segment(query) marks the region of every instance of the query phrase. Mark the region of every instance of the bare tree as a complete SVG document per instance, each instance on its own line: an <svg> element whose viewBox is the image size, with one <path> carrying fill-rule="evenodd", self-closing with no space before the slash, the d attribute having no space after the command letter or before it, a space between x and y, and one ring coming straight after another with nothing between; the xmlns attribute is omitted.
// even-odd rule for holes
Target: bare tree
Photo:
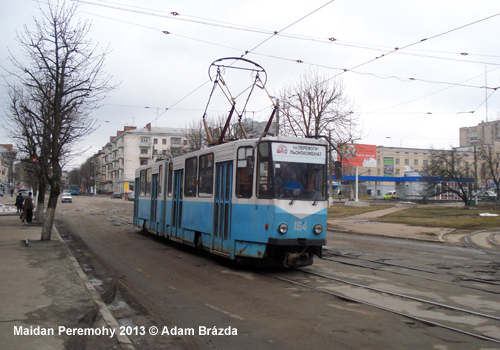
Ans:
<svg viewBox="0 0 500 350"><path fill-rule="evenodd" d="M207 143L206 133L201 120L197 121L192 121L184 130L184 135L188 141L188 147L185 149L190 152L202 149L206 147Z"/></svg>
<svg viewBox="0 0 500 350"><path fill-rule="evenodd" d="M197 122L193 120L184 130L184 135L188 141L188 146L185 150L185 152L190 152L202 149L208 146L208 141L205 128L202 121ZM209 128L211 135L214 140L219 139L226 122L226 116L220 115L216 118L206 119L206 123ZM242 137L242 133L241 128L238 124L238 122L234 122L229 125L224 138L225 141L238 139Z"/></svg>
<svg viewBox="0 0 500 350"><path fill-rule="evenodd" d="M360 132L357 117L352 105L347 97L341 80L333 80L325 76L321 77L315 72L301 76L298 81L291 83L279 92L281 105L280 114L280 133L284 135L303 136L328 136L332 133L332 142L336 144L352 142L360 138Z"/></svg>
<svg viewBox="0 0 500 350"><path fill-rule="evenodd" d="M93 131L94 123L89 113L98 107L97 103L116 87L110 85L110 77L103 72L106 51L98 52L97 46L87 39L90 28L89 21L73 23L78 4L74 3L68 5L64 2L50 3L46 9L39 7L43 18L34 20L35 30L30 30L26 25L23 32L17 34L17 38L26 62L16 57L11 53L9 58L15 69L9 73L17 79L16 83L9 83L8 87L11 94L11 102L9 108L9 117L14 134L22 136L25 152L34 151L31 158L37 160L42 172L51 188L46 217L42 231L41 240L50 240L53 223L58 197L61 191L62 168L65 162L73 153L72 146L79 140ZM38 140L44 140L40 145Z"/></svg>
<svg viewBox="0 0 500 350"><path fill-rule="evenodd" d="M484 166L484 171L483 178L490 180L493 182L497 191L497 198L500 198L500 152L493 146L485 145L480 148L479 152L479 156L482 161Z"/></svg>
<svg viewBox="0 0 500 350"><path fill-rule="evenodd" d="M427 165L424 170L426 174L426 178L428 185L424 192L424 197L434 196L445 193L454 193L464 202L464 206L468 208L473 193L472 189L474 169L474 164L470 162L469 153L453 149L451 150L431 150Z"/></svg>

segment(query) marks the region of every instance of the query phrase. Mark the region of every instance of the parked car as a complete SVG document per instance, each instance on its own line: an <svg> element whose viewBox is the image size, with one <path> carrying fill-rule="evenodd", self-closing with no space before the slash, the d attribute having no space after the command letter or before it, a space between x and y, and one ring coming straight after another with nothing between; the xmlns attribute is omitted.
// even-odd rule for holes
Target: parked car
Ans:
<svg viewBox="0 0 500 350"><path fill-rule="evenodd" d="M130 191L126 191L128 192L125 192L124 196L125 200L130 200L129 196L134 194L134 192ZM133 201L133 198L132 199Z"/></svg>
<svg viewBox="0 0 500 350"><path fill-rule="evenodd" d="M61 198L62 203L67 202L72 203L72 197L71 193L67 192L63 192L65 193L62 193Z"/></svg>
<svg viewBox="0 0 500 350"><path fill-rule="evenodd" d="M121 192L115 192L111 195L111 199L116 199L114 198L121 199L122 199L122 195Z"/></svg>
<svg viewBox="0 0 500 350"><path fill-rule="evenodd" d="M22 194L24 196L22 197L27 197L29 193L29 191L25 189L20 189L19 191L18 189L18 194Z"/></svg>
<svg viewBox="0 0 500 350"><path fill-rule="evenodd" d="M397 198L397 195L396 191L389 191L384 195L384 199L390 199Z"/></svg>

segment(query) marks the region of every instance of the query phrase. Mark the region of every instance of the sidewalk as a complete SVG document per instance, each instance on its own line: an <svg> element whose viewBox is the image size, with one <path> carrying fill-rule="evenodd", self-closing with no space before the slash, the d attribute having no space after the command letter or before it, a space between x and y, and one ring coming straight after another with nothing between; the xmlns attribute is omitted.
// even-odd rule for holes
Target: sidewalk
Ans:
<svg viewBox="0 0 500 350"><path fill-rule="evenodd" d="M447 228L410 226L402 224L385 223L375 222L372 220L409 207L410 206L400 204L390 208L368 212L363 214L347 217L343 217L332 219L328 219L328 230L330 231L357 234L376 235L397 238L424 241L441 242L445 242L444 236L454 230Z"/></svg>
<svg viewBox="0 0 500 350"><path fill-rule="evenodd" d="M34 225L26 226L15 212L11 214L0 214L0 273L2 277L0 285L0 336L2 349L28 350L41 349L134 349L127 337L117 336L118 325L81 269L54 227L52 234L52 240L47 242L40 241L42 227ZM0 204L12 204L13 200L9 195L0 199Z"/></svg>

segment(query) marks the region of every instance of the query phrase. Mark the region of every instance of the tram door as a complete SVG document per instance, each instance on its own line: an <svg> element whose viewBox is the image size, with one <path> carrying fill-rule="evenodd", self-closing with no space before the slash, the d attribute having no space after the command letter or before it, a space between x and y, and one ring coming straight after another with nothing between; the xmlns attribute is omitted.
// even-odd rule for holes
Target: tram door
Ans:
<svg viewBox="0 0 500 350"><path fill-rule="evenodd" d="M182 232L181 233L182 227L182 214L183 192L183 185L182 187L183 181L182 182L183 174L183 170L176 170L174 173L173 193L172 212L172 237L181 238Z"/></svg>
<svg viewBox="0 0 500 350"><path fill-rule="evenodd" d="M214 250L229 254L231 231L230 233L231 221L231 209L232 187L232 169L233 165L232 160L228 162L217 163L216 168L216 186L214 212L214 223L213 246L213 250Z"/></svg>
<svg viewBox="0 0 500 350"><path fill-rule="evenodd" d="M151 201L150 215L151 223L151 229L158 231L157 216L157 188L158 174L154 174L152 177Z"/></svg>

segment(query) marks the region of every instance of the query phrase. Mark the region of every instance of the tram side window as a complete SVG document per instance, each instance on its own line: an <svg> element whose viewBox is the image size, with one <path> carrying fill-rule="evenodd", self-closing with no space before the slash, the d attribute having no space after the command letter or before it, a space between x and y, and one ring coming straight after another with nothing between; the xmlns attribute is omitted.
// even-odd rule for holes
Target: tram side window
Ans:
<svg viewBox="0 0 500 350"><path fill-rule="evenodd" d="M146 170L141 170L140 173L140 196L144 196L145 195L146 187Z"/></svg>
<svg viewBox="0 0 500 350"><path fill-rule="evenodd" d="M248 174L246 169L247 163L247 157L253 155L253 147L242 147L238 149L236 181L236 196L239 198L251 198L253 190L253 173Z"/></svg>
<svg viewBox="0 0 500 350"><path fill-rule="evenodd" d="M270 173L271 169L270 164L271 160L270 156L269 143L266 142L259 145L258 153L257 182L257 196L260 198L273 198L272 177Z"/></svg>
<svg viewBox="0 0 500 350"><path fill-rule="evenodd" d="M172 196L172 192L173 174L173 163L169 163L168 170L168 180L167 178L168 184L167 186L168 190L168 196L170 197Z"/></svg>
<svg viewBox="0 0 500 350"><path fill-rule="evenodd" d="M184 193L185 197L196 197L197 173L197 157L192 157L185 160L185 180Z"/></svg>
<svg viewBox="0 0 500 350"><path fill-rule="evenodd" d="M156 195L158 198L162 196L162 185L163 167L161 164L159 167L159 170L157 182L157 188Z"/></svg>
<svg viewBox="0 0 500 350"><path fill-rule="evenodd" d="M151 196L152 182L152 169L150 168L146 170L146 177L145 192L145 196L149 197Z"/></svg>
<svg viewBox="0 0 500 350"><path fill-rule="evenodd" d="M214 153L204 155L200 156L199 163L199 181L198 186L199 184L198 192L200 197L211 197L213 193L213 184L214 162Z"/></svg>

